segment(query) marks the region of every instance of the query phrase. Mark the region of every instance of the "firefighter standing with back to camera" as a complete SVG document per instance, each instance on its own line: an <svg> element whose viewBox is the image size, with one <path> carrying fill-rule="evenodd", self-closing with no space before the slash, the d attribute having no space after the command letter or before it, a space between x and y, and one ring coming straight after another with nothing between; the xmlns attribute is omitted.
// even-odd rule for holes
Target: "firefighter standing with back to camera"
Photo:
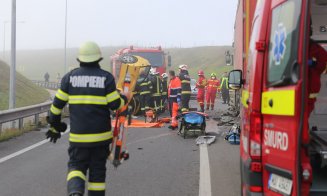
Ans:
<svg viewBox="0 0 327 196"><path fill-rule="evenodd" d="M181 82L181 104L182 104L181 108L181 112L188 112L189 110L189 103L191 94L190 77L188 72L187 69L188 66L184 64L179 66L180 73L179 74L179 78Z"/></svg>
<svg viewBox="0 0 327 196"><path fill-rule="evenodd" d="M214 108L215 99L217 94L218 88L220 86L220 82L219 81L216 77L216 75L215 73L211 73L211 78L208 80L207 85L206 99L207 103L206 108L208 111L210 106L212 111Z"/></svg>
<svg viewBox="0 0 327 196"><path fill-rule="evenodd" d="M164 73L161 75L162 79L162 89L161 104L161 111L163 112L165 111L165 107L167 99L168 87L168 82L167 84L168 80L167 82L168 77L167 73Z"/></svg>
<svg viewBox="0 0 327 196"><path fill-rule="evenodd" d="M138 92L139 96L140 105L141 115L145 115L145 112L150 109L149 106L150 101L151 99L151 95L152 87L151 82L147 76L147 75L146 71L142 71L137 82L135 87L135 91Z"/></svg>
<svg viewBox="0 0 327 196"><path fill-rule="evenodd" d="M65 123L61 122L61 112L67 102L69 103L70 119L71 127L69 137L70 145L68 150L69 156L67 182L68 196L81 196L84 194L86 177L88 171L88 196L105 196L106 162L110 151L109 147L113 136L111 130L110 110L118 110L127 103L127 97L118 93L112 74L101 69L99 63L102 59L101 52L97 44L93 42L85 42L79 49L78 60L80 63L80 67L71 71L64 76L61 81L61 87L57 92L50 110L50 114L48 121L51 127L45 136L55 143L61 136L61 132L64 132L67 127Z"/></svg>
<svg viewBox="0 0 327 196"><path fill-rule="evenodd" d="M204 72L201 70L198 71L198 76L199 76L198 80L196 84L196 88L198 89L197 97L197 101L199 104L201 113L202 112L204 112L204 104L205 94L205 90L207 83L207 81L204 75Z"/></svg>
<svg viewBox="0 0 327 196"><path fill-rule="evenodd" d="M159 74L160 73L156 71L155 68L151 68L150 71L150 79L152 87L152 92L151 97L152 95L151 107L158 113L160 113L161 107L161 100L162 84L161 79Z"/></svg>
<svg viewBox="0 0 327 196"><path fill-rule="evenodd" d="M174 71L170 69L169 74L170 80L168 90L169 108L171 116L171 125L168 127L173 130L177 128L178 128L178 122L176 118L178 114L178 110L181 100L181 82L179 78L177 77L176 76Z"/></svg>

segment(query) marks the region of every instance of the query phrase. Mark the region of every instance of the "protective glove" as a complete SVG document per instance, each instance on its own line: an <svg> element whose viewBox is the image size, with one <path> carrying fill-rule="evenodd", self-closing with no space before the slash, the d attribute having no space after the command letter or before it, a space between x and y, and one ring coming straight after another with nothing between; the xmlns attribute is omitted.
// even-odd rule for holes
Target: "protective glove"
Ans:
<svg viewBox="0 0 327 196"><path fill-rule="evenodd" d="M50 128L46 133L46 137L47 139L50 138L50 142L56 143L57 139L59 139L61 136L61 132L65 132L67 128L67 124L63 122L51 122L48 116L47 115L46 119L49 124L50 124Z"/></svg>
<svg viewBox="0 0 327 196"><path fill-rule="evenodd" d="M61 138L61 136L60 132L56 131L53 127L49 127L51 128L46 132L46 137L47 139L50 138L50 142L56 143L57 139Z"/></svg>

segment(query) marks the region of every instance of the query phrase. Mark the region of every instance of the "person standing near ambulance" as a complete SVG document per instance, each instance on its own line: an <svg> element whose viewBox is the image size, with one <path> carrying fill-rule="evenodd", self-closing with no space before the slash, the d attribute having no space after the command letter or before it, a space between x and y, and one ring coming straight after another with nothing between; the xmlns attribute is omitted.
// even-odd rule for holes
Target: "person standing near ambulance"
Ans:
<svg viewBox="0 0 327 196"><path fill-rule="evenodd" d="M220 87L220 83L218 79L217 78L215 73L211 73L211 78L208 80L207 85L206 99L207 103L206 108L208 111L210 106L212 111L214 108L215 100L218 90L219 85Z"/></svg>
<svg viewBox="0 0 327 196"><path fill-rule="evenodd" d="M168 88L169 107L170 112L171 116L171 125L168 127L173 130L178 128L178 122L176 118L178 114L178 110L179 106L181 103L181 82L179 78L177 77L176 76L174 71L170 69L169 74L170 80Z"/></svg>
<svg viewBox="0 0 327 196"><path fill-rule="evenodd" d="M188 112L189 110L189 103L191 95L191 87L190 82L191 80L189 74L187 70L188 66L184 64L182 65L180 65L179 68L180 73L179 74L179 78L181 82L181 89L182 87L181 94L181 105L182 103L181 111L184 112Z"/></svg>
<svg viewBox="0 0 327 196"><path fill-rule="evenodd" d="M204 112L204 104L205 94L205 90L207 83L207 81L204 75L204 72L201 70L198 71L198 76L199 76L198 80L196 84L196 86L198 90L197 97L197 101L200 107L200 111L203 112Z"/></svg>
<svg viewBox="0 0 327 196"><path fill-rule="evenodd" d="M168 80L168 74L166 73L164 73L161 75L162 79L162 89L161 104L161 111L164 112L165 110L166 103L167 99L168 89L168 83L167 78Z"/></svg>
<svg viewBox="0 0 327 196"><path fill-rule="evenodd" d="M120 94L117 90L114 78L111 73L101 69L99 63L102 59L101 51L97 44L93 42L86 42L80 46L77 60L80 62L80 67L71 71L64 76L61 81L61 87L57 92L50 110L48 121L50 128L45 136L55 143L61 136L61 132L64 132L67 127L65 123L61 122L61 112L65 105L69 102L70 120L70 132L69 137L70 145L68 151L69 156L67 182L67 190L69 196L84 196L85 184L88 172L88 196L105 196L106 161L109 155L109 146L113 137L111 129L110 110L117 110L123 107L127 102L126 96Z"/></svg>
<svg viewBox="0 0 327 196"><path fill-rule="evenodd" d="M225 72L222 77L221 80L220 87L222 95L223 103L224 104L229 104L230 98L229 92L228 81L228 76L227 72Z"/></svg>

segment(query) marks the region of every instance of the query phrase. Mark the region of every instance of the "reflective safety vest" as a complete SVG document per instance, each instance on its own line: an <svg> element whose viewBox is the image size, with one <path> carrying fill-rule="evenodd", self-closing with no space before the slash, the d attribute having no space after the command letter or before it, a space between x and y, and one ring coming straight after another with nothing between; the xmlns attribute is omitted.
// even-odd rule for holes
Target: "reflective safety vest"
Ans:
<svg viewBox="0 0 327 196"><path fill-rule="evenodd" d="M229 89L228 86L228 78L226 77L222 77L220 87L220 89Z"/></svg>
<svg viewBox="0 0 327 196"><path fill-rule="evenodd" d="M216 92L219 87L220 87L220 83L218 79L210 79L209 81L208 79L207 86L207 92Z"/></svg>
<svg viewBox="0 0 327 196"><path fill-rule="evenodd" d="M180 75L179 73L179 78L181 82L181 90L182 88L181 94L191 94L190 78L190 77L187 70L181 70Z"/></svg>
<svg viewBox="0 0 327 196"><path fill-rule="evenodd" d="M178 77L174 77L176 78L171 79L169 84L168 91L168 96L171 101L176 102L177 102L177 98L181 99L181 82L179 78Z"/></svg>
<svg viewBox="0 0 327 196"><path fill-rule="evenodd" d="M82 66L68 73L62 78L61 85L56 94L50 109L50 122L60 122L62 110L67 103L69 103L70 118L70 133L69 140L72 146L88 146L109 145L112 138L110 114L110 110L115 110L119 109L125 105L125 102L116 89L114 78L110 73L101 69L99 65L96 62L95 64Z"/></svg>

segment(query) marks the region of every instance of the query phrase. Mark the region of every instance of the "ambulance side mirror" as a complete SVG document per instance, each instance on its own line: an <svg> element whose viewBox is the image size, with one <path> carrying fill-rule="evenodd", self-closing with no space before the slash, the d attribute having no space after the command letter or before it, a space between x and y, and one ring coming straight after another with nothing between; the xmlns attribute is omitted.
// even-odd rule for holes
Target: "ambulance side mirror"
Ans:
<svg viewBox="0 0 327 196"><path fill-rule="evenodd" d="M242 71L240 70L231 70L233 71L229 72L228 81L228 87L231 89L237 90L241 88L243 83L242 80Z"/></svg>

